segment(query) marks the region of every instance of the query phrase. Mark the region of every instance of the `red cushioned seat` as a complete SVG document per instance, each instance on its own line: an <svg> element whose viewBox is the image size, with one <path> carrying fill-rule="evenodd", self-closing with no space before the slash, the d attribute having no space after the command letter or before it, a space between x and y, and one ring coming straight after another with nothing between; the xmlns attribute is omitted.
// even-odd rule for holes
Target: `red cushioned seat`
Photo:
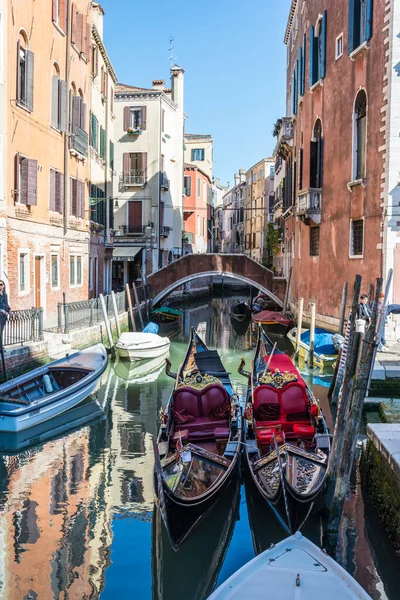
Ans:
<svg viewBox="0 0 400 600"><path fill-rule="evenodd" d="M214 431L214 435L215 439L228 439L229 437L230 431L229 433L229 428L221 427L217 427Z"/></svg>
<svg viewBox="0 0 400 600"><path fill-rule="evenodd" d="M229 402L229 395L226 389L222 385L218 384L211 384L202 390L200 394L202 414L205 417L209 417L211 412L217 407L225 402Z"/></svg>
<svg viewBox="0 0 400 600"><path fill-rule="evenodd" d="M300 424L295 423L294 425L293 423L293 431L294 435L300 438L311 439L314 437L314 433L315 433L314 427L310 425Z"/></svg>
<svg viewBox="0 0 400 600"><path fill-rule="evenodd" d="M276 430L272 428L267 428L263 429L258 429L257 432L257 440L263 445L267 444L271 445L273 444L274 432L276 435Z"/></svg>
<svg viewBox="0 0 400 600"><path fill-rule="evenodd" d="M190 414L197 418L201 416L199 402L199 397L197 391L189 387L184 386L174 391L173 398L173 407L176 411L180 411L184 409Z"/></svg>

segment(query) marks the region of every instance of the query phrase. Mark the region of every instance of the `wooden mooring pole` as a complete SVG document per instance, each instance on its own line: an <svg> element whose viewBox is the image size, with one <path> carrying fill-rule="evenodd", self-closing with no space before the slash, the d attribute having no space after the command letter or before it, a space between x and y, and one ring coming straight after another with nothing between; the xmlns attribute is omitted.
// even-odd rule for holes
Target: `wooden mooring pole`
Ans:
<svg viewBox="0 0 400 600"><path fill-rule="evenodd" d="M133 309L131 295L129 284L127 282L126 287L126 294L128 306L129 313L132 326L132 331L134 332L136 331L136 327L133 313Z"/></svg>
<svg viewBox="0 0 400 600"><path fill-rule="evenodd" d="M119 315L116 302L114 290L111 293L113 309L116 326L116 327L118 338L120 337L121 333L120 325L119 320Z"/></svg>
<svg viewBox="0 0 400 600"><path fill-rule="evenodd" d="M297 325L296 336L296 354L298 354L300 345L302 328L302 322L303 314L304 300L303 298L299 298L298 303Z"/></svg>
<svg viewBox="0 0 400 600"><path fill-rule="evenodd" d="M288 304L289 300L290 290L292 275L292 267L290 267L288 276L284 302L283 311L283 315L286 315L286 313L288 309Z"/></svg>
<svg viewBox="0 0 400 600"><path fill-rule="evenodd" d="M315 303L311 303L310 306L311 315L310 324L310 349L308 363L310 368L314 368L314 354L315 332L316 311L316 307Z"/></svg>
<svg viewBox="0 0 400 600"><path fill-rule="evenodd" d="M346 421L342 447L340 449L341 458L338 469L333 500L330 506L330 512L326 535L330 550L334 554L337 543L337 539L343 508L344 501L348 487L355 455L364 401L368 393L368 385L372 369L376 346L379 341L379 335L377 331L378 317L378 302L382 287L382 278L377 279L375 302L371 321L361 345L361 350L357 358L356 371L353 388L349 404L349 413Z"/></svg>
<svg viewBox="0 0 400 600"><path fill-rule="evenodd" d="M132 287L134 295L136 305L138 312L142 331L144 327L143 317L142 316L141 307L139 302L138 297L136 286L134 282L132 282ZM145 287L142 288L145 289Z"/></svg>
<svg viewBox="0 0 400 600"><path fill-rule="evenodd" d="M347 300L348 284L346 281L343 286L342 296L341 315L339 329L339 334L343 336L344 326L345 317Z"/></svg>
<svg viewBox="0 0 400 600"><path fill-rule="evenodd" d="M104 299L103 294L100 294L99 296L103 314L106 329L108 338L110 345L112 355L116 354L115 353L114 347L114 343L111 330L110 323Z"/></svg>

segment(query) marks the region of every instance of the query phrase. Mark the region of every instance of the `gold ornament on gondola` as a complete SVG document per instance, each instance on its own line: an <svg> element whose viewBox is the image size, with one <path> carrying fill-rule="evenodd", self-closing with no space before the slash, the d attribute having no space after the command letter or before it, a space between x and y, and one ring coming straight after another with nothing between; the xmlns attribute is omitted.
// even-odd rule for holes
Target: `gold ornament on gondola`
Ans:
<svg viewBox="0 0 400 600"><path fill-rule="evenodd" d="M184 378L180 383L179 381L178 388L184 386L191 387L197 390L201 390L208 385L213 384L221 384L221 381L217 378L213 376L206 374L202 375L198 373L197 374L189 375Z"/></svg>
<svg viewBox="0 0 400 600"><path fill-rule="evenodd" d="M279 369L276 369L274 373L270 370L262 374L259 378L259 383L267 384L278 389L283 388L287 384L291 382L298 381L298 377L293 373L286 371L282 373Z"/></svg>

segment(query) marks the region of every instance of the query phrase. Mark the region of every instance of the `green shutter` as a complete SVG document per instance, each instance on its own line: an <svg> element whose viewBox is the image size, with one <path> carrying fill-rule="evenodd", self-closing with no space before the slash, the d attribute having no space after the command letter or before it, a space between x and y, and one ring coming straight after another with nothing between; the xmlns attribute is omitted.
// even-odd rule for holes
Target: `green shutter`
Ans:
<svg viewBox="0 0 400 600"><path fill-rule="evenodd" d="M366 0L366 40L370 40L372 36L372 32L373 12L373 0Z"/></svg>
<svg viewBox="0 0 400 600"><path fill-rule="evenodd" d="M109 155L110 167L113 171L114 169L114 144L110 139L109 148Z"/></svg>

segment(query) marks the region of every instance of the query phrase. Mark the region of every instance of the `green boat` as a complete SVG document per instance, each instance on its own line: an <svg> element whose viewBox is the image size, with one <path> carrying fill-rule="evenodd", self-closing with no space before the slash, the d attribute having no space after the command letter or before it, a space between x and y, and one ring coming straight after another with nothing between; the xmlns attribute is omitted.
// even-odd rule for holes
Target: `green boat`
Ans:
<svg viewBox="0 0 400 600"><path fill-rule="evenodd" d="M163 306L161 307L156 309L152 311L152 316L158 316L163 320L177 320L182 315L182 311L167 306Z"/></svg>

